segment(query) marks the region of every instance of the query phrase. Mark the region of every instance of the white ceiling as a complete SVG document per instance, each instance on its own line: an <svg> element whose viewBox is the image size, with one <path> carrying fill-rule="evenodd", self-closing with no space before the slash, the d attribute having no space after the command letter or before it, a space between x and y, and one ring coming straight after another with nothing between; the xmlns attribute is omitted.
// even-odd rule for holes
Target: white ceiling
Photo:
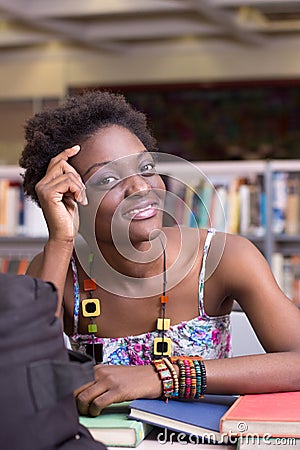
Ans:
<svg viewBox="0 0 300 450"><path fill-rule="evenodd" d="M160 48L166 51L177 46L183 49L194 43L232 44L246 46L260 46L278 40L291 39L300 39L300 1L274 0L119 0L0 0L0 55L24 53L34 50L40 50L50 45L72 50L118 53L137 52Z"/></svg>

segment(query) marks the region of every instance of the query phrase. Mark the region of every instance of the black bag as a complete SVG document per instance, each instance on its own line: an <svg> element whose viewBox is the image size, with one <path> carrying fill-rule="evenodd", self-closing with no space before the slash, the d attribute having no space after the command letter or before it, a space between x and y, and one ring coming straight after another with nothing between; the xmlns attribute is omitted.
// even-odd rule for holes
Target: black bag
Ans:
<svg viewBox="0 0 300 450"><path fill-rule="evenodd" d="M57 292L53 285L25 275L0 274L0 445L2 450L103 450L106 446L94 440L87 429L80 425L75 400L72 394L75 389L93 379L93 365L91 360L84 355L66 350L64 343L61 320L54 316L57 305Z"/></svg>

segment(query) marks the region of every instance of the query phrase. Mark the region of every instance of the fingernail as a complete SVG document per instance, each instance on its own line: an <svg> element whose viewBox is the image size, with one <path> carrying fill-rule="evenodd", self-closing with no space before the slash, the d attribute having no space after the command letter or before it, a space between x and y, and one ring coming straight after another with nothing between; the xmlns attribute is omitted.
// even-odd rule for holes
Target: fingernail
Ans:
<svg viewBox="0 0 300 450"><path fill-rule="evenodd" d="M81 191L81 192L78 197L78 201L84 206L88 204L88 201L85 191Z"/></svg>
<svg viewBox="0 0 300 450"><path fill-rule="evenodd" d="M75 150L80 150L80 145L75 145L72 147L71 148Z"/></svg>

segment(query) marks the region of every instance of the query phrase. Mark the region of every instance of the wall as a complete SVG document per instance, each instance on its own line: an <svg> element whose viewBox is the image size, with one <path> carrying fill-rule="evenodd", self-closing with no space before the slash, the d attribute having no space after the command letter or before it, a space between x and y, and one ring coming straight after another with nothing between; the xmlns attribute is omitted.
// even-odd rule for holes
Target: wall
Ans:
<svg viewBox="0 0 300 450"><path fill-rule="evenodd" d="M299 43L291 39L281 43L275 41L262 47L248 46L236 44L227 45L221 44L215 45L193 44L183 49L179 46L167 51L161 47L148 51L106 54L90 50L83 52L67 51L53 45L39 51L6 54L0 57L1 70L0 75L0 164L16 164L23 144L23 125L27 117L38 110L41 98L61 100L70 87L101 85L106 86L128 84L164 83L235 80L247 79L300 78L300 59L296 57ZM7 101L14 102L21 100L29 101L29 108L15 106L19 113L10 115L15 118L8 123L4 120Z"/></svg>
<svg viewBox="0 0 300 450"><path fill-rule="evenodd" d="M174 50L167 53L158 49L155 51L118 54L102 54L91 51L83 53L67 53L62 50L51 48L39 53L1 57L0 86L0 99L43 97L62 97L69 86L92 85L104 85L138 83L153 83L189 81L208 81L261 78L300 78L300 59L294 56L298 53L298 41L289 40L284 43L275 42L260 48L236 44L229 46L222 45L206 47L191 47L189 51Z"/></svg>

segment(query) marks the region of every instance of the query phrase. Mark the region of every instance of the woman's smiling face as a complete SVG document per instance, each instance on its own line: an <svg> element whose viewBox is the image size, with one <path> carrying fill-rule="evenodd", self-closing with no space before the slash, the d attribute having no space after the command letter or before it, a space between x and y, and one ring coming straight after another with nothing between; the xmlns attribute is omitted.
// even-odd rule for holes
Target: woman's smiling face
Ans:
<svg viewBox="0 0 300 450"><path fill-rule="evenodd" d="M83 144L80 152L72 160L72 164L79 173L86 184L88 199L96 214L95 229L98 242L111 242L112 236L120 241L123 236L125 241L128 236L133 244L144 242L157 236L156 230L160 230L162 226L162 220L165 185L155 169L155 164L152 154L148 152L138 137L125 128L114 125L102 129Z"/></svg>

